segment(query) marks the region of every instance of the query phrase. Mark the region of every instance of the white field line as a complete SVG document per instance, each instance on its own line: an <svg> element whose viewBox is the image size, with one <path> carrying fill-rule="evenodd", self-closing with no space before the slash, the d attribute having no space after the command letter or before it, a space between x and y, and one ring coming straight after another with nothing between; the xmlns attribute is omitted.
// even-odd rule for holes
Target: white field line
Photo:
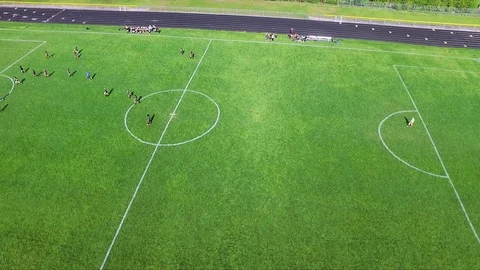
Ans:
<svg viewBox="0 0 480 270"><path fill-rule="evenodd" d="M439 160L450 184L455 194L463 212L465 217L466 218L473 233L478 243L480 244L480 238L473 224L470 219L469 215L455 186L451 178L448 173L443 161L430 133L422 116L420 112L403 79L399 71L398 70L396 65L393 66L407 93L424 127L436 153Z"/></svg>
<svg viewBox="0 0 480 270"><path fill-rule="evenodd" d="M403 110L405 111L400 111L392 113L383 119L380 123L378 127L378 134L382 143L387 150L397 159L401 162L410 167L416 170L431 176L442 178L447 178L447 176L435 174L421 169L410 164L399 157L390 149L384 141L382 136L381 133L381 129L383 125L383 123L391 117L398 114L402 113L406 113L417 112L416 110Z"/></svg>
<svg viewBox="0 0 480 270"><path fill-rule="evenodd" d="M41 42L45 42L41 40L29 40L13 39L0 39L0 41L5 41L20 42L34 42L38 43Z"/></svg>
<svg viewBox="0 0 480 270"><path fill-rule="evenodd" d="M194 93L203 96L212 102L216 106L217 110L217 118L213 124L208 130L201 134L191 139L182 142L165 144L160 144L160 146L177 146L192 142L199 139L203 137L215 128L220 118L220 109L218 104L210 97L200 92L195 91L191 90L187 90L187 92ZM128 133L137 140L142 143L157 146L158 144L150 142L145 141L136 136L128 127L127 121L127 117L130 111L135 105L133 103L127 110L124 117L124 125ZM154 95L164 93L181 92L185 90L179 90L175 89L173 90L167 90L155 92L148 95L142 98L142 100L149 97Z"/></svg>
<svg viewBox="0 0 480 270"><path fill-rule="evenodd" d="M3 96L0 97L0 100L4 100L7 97L13 92L15 84L13 79L3 74L0 74L1 77L4 77L10 80L12 84L11 88L7 94Z"/></svg>
<svg viewBox="0 0 480 270"><path fill-rule="evenodd" d="M465 70L447 69L431 67L416 66L402 65L394 65L397 67L413 68L430 70L443 71L450 72L467 73L477 74L480 73L480 71L471 71Z"/></svg>
<svg viewBox="0 0 480 270"><path fill-rule="evenodd" d="M47 20L43 21L45 23L49 21L53 18L58 15L64 11L66 10L64 9L59 12L53 15L49 18Z"/></svg>
<svg viewBox="0 0 480 270"><path fill-rule="evenodd" d="M173 111L170 115L170 117L163 131L151 156L137 185L130 201L126 209L119 225L114 236L105 256L103 261L100 267L100 270L104 269L104 267L108 259L112 249L120 232L126 218L133 203L135 199L139 189L150 166L153 159L169 126L187 90L206 54L210 46L211 40L207 46L194 71L186 85Z"/></svg>
<svg viewBox="0 0 480 270"><path fill-rule="evenodd" d="M297 46L321 48L353 51L370 52L376 53L397 54L413 56L430 57L442 58L449 59L457 59L479 61L479 59L475 58L454 56L450 56L418 53L398 51L368 49L349 47L332 46L316 45L311 45L300 43L290 42L292 43L278 42L271 42L248 40L238 40L215 38L210 38L182 36L162 35L163 34L155 35L128 34L124 33L98 32L74 31L44 30L34 30L22 29L22 32L58 33L83 34L117 35L118 36L153 37L186 39L207 40L229 42L249 43L256 44L269 44L274 45ZM16 29L0 28L0 31L17 31Z"/></svg>
<svg viewBox="0 0 480 270"><path fill-rule="evenodd" d="M30 51L22 57L3 70L1 72L0 70L0 74L4 72L17 63L33 52L46 43L46 41L43 41L42 43Z"/></svg>

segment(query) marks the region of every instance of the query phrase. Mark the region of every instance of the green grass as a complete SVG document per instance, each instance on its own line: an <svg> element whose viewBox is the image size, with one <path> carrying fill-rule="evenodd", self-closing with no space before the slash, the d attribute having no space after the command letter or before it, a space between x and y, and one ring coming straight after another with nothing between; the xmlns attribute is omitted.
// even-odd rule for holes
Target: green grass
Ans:
<svg viewBox="0 0 480 270"><path fill-rule="evenodd" d="M107 263L106 268L130 269L135 268L443 268L480 268L480 249L448 181L413 170L395 159L381 144L377 131L379 123L392 112L415 109L392 65L422 66L473 72L453 72L402 67L398 69L420 112L474 225L479 229L480 223L478 137L479 126L476 111L480 105L478 61L450 57L480 58L478 50L410 46L401 44L348 40L339 45L322 43L292 44L284 37L275 42L265 42L262 34L172 29L164 29L160 35L127 35L113 27L92 26L88 32L83 26L1 23L2 39L47 41L43 45L2 74L25 80L0 105L9 104L0 115L0 152L3 158L0 167L0 213L0 268L96 268L100 266L126 208L155 148L135 140L124 128L125 113L133 103L124 92L128 89L143 97L159 91L184 89L194 73L188 89L206 94L219 105L221 112L218 124L205 136L193 142L173 147L158 147ZM414 166L436 174L444 173L418 113L396 115L385 122L382 131L385 141L397 155ZM177 143L197 137L215 122L217 111L213 103L200 95L187 91L161 142ZM127 117L129 129L142 140L157 143L181 94L177 91L151 95L133 107ZM38 46L35 42L0 41L0 51L9 52L0 62L2 70ZM40 70L44 68L53 74L48 78L31 76L31 69ZM178 54L180 47L197 52L194 61ZM11 88L8 78L0 77L1 95ZM406 128L404 117L417 117L414 128ZM152 126L145 126L146 113L156 115ZM233 40L213 40L195 74L195 70L209 43L208 38ZM73 58L74 45L83 50L80 59ZM84 78L86 70L96 74L92 82ZM17 64L30 68L27 75L20 73ZM103 96L103 87L114 90L109 98ZM76 72L73 77L66 77L67 67ZM44 49L55 55L49 59L44 58ZM437 56L421 56L403 53L428 54Z"/></svg>
<svg viewBox="0 0 480 270"><path fill-rule="evenodd" d="M330 15L378 18L377 19L407 20L419 22L425 22L480 25L480 21L479 16L473 15L468 16L460 15L455 15L446 13L440 14L415 12L409 11L397 11L389 9L380 9L350 6L327 5L327 4L290 1L274 1L252 0L224 0L220 1L216 0L121 0L117 1L107 0L70 0L66 1L48 0L32 0L29 2L35 2L54 3L63 2L79 4L100 4L152 6L188 7L201 8L231 9L272 11L277 12L304 13L312 16L319 15Z"/></svg>

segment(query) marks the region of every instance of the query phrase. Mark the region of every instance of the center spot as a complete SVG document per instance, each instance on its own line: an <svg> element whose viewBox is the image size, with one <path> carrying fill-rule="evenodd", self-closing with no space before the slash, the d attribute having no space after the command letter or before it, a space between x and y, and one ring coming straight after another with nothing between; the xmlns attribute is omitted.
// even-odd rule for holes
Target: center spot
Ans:
<svg viewBox="0 0 480 270"><path fill-rule="evenodd" d="M186 91L176 111L172 114L180 99L184 90L167 90L153 93L142 98L140 104L133 105L127 110L124 120L127 131L135 138L139 141L146 144L164 146L174 146L184 144L201 138L211 131L217 125L220 115L220 110L217 103L213 99L202 93L190 90ZM147 126L147 113L152 119L152 124Z"/></svg>

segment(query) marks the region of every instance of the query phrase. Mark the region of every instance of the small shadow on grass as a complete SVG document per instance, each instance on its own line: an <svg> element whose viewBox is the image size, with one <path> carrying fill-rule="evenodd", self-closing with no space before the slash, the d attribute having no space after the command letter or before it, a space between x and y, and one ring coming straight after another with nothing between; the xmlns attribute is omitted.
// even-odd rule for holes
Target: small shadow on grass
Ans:
<svg viewBox="0 0 480 270"><path fill-rule="evenodd" d="M74 76L75 75L77 71L73 71L70 76Z"/></svg>
<svg viewBox="0 0 480 270"><path fill-rule="evenodd" d="M96 74L95 72L91 78L93 80L95 78L97 73Z"/></svg>
<svg viewBox="0 0 480 270"><path fill-rule="evenodd" d="M0 111L3 112L8 106L8 104L6 104Z"/></svg>
<svg viewBox="0 0 480 270"><path fill-rule="evenodd" d="M47 75L50 76L48 77L52 76L55 72L56 71L53 71Z"/></svg>

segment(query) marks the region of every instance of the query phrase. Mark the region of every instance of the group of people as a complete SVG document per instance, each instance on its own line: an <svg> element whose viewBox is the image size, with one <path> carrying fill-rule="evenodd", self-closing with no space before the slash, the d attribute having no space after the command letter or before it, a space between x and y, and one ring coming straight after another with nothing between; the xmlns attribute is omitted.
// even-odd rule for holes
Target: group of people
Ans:
<svg viewBox="0 0 480 270"><path fill-rule="evenodd" d="M133 96L133 101L135 105L139 103L140 103L140 98L135 95L133 91L126 90L126 93L128 98L132 98Z"/></svg>
<svg viewBox="0 0 480 270"><path fill-rule="evenodd" d="M196 54L192 51L190 51L189 57L190 59L194 59L195 55ZM180 54L183 55L184 55L185 51L182 47L180 50Z"/></svg>
<svg viewBox="0 0 480 270"><path fill-rule="evenodd" d="M142 26L129 26L125 25L124 30L128 33L146 33L151 34L149 33L155 32L160 33L161 31L158 27L154 25Z"/></svg>
<svg viewBox="0 0 480 270"><path fill-rule="evenodd" d="M266 33L265 38L267 40L269 40L274 41L277 37L277 35L273 33Z"/></svg>
<svg viewBox="0 0 480 270"><path fill-rule="evenodd" d="M25 74L30 68L25 69L20 65L19 64L19 68L22 74ZM16 76L14 76L14 80L15 84L23 84L24 78L21 82ZM32 74L35 78L36 77L40 75L41 75L41 73L37 73L33 68L32 70ZM45 77L49 77L49 73L48 73L47 69L43 69L43 74Z"/></svg>
<svg viewBox="0 0 480 270"><path fill-rule="evenodd" d="M303 36L297 33L293 33L295 34L289 34L288 37L290 39L293 41L302 42L306 42L307 40L307 36Z"/></svg>

